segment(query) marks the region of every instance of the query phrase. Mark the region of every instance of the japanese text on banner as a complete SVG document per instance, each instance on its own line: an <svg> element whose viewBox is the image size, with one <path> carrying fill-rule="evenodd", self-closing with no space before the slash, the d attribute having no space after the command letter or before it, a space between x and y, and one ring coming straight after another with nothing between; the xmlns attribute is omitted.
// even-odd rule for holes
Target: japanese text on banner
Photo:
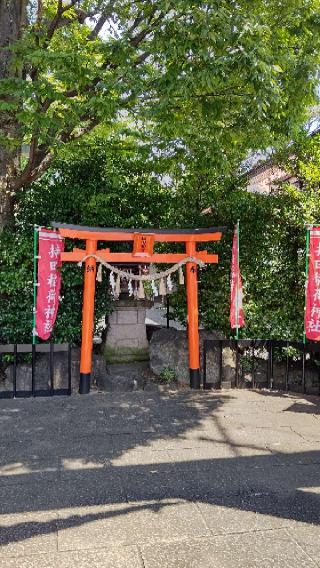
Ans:
<svg viewBox="0 0 320 568"><path fill-rule="evenodd" d="M305 322L305 329L306 337L311 340L316 341L320 341L320 227L315 227L310 230L309 268L308 271L308 277L306 285L306 299Z"/></svg>
<svg viewBox="0 0 320 568"><path fill-rule="evenodd" d="M39 251L38 274L37 302L36 305L36 333L41 339L46 340L50 337L55 322L59 304L59 298L61 282L60 268L62 264L60 256L64 249L64 240L57 232L45 229L41 229L39 233Z"/></svg>

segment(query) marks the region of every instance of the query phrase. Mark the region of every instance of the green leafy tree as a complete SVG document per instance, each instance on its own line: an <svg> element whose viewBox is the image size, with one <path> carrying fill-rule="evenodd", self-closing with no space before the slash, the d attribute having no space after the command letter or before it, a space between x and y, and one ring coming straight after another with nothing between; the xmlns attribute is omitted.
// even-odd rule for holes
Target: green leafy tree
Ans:
<svg viewBox="0 0 320 568"><path fill-rule="evenodd" d="M186 154L193 155L199 147L204 148L202 165L208 168L211 162L227 168L229 156L236 152L240 157L250 148L259 148L268 144L276 137L291 135L295 125L303 119L305 108L314 101L314 86L319 58L319 13L317 0L257 0L253 3L246 0L194 0L65 0L0 0L0 229L12 220L13 212L20 199L21 190L43 175L59 150L90 131L102 122L112 124L122 114L145 125L154 125L155 133L166 140L165 145L173 151L184 149Z"/></svg>

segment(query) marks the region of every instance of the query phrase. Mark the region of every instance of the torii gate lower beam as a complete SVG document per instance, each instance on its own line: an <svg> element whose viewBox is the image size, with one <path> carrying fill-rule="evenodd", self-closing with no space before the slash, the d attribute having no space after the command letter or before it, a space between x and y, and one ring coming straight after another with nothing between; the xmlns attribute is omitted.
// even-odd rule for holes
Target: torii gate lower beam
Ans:
<svg viewBox="0 0 320 568"><path fill-rule="evenodd" d="M75 248L72 252L63 252L60 259L65 262L80 262L87 255L94 255L109 263L176 263L188 257L192 257L205 263L218 263L218 255L210 254L205 251L197 251L197 243L219 241L225 228L190 229L172 230L136 229L101 228L52 223L62 236L66 238L86 240L86 249ZM94 322L94 313L96 270L96 259L92 256L85 260L84 286L82 320L82 336L80 370L80 383L79 392L84 395L90 392ZM186 267L187 300L188 314L188 337L190 380L190 388L195 389L200 389L200 360L198 314L198 292L197 263L187 262ZM123 253L111 252L109 248L103 249L98 249L98 241L133 241L133 251ZM185 253L154 253L152 245L157 242L176 242L185 244Z"/></svg>

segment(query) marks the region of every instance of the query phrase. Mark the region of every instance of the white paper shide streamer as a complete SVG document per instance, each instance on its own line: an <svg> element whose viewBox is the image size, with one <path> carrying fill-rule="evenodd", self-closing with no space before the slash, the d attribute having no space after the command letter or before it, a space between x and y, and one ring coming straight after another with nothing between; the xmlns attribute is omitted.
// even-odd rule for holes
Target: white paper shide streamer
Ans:
<svg viewBox="0 0 320 568"><path fill-rule="evenodd" d="M116 290L115 292L116 284L115 279L113 271L111 271L110 274L109 280L112 293L112 294L115 298L116 294Z"/></svg>

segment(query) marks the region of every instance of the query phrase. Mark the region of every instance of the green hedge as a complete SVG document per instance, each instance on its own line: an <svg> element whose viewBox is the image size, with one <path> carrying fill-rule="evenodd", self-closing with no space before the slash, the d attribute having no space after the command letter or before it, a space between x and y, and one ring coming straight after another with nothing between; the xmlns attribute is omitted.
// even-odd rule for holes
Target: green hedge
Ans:
<svg viewBox="0 0 320 568"><path fill-rule="evenodd" d="M80 224L128 227L197 227L224 225L227 230L221 242L207 246L209 250L219 252L220 264L201 269L199 287L200 321L208 330L220 330L227 336L232 335L229 325L230 264L233 227L239 218L241 227L240 260L244 283L244 301L247 326L241 333L243 337L262 337L300 339L303 333L305 246L305 224L319 221L320 202L319 193L319 140L314 136L309 154L304 140L301 152L301 161L297 158L294 165L303 182L302 190L288 186L269 196L249 193L243 189L244 180L214 179L212 172L203 172L192 159L184 170L176 168L180 173L172 177L170 184L164 184L160 174L165 172L168 165L155 158L150 161L150 149L131 140L96 139L60 159L43 179L24 192L21 198L14 228L3 233L0 238L0 342L31 341L33 257L33 224L48 226L52 220ZM83 274L77 266L65 264L62 270L62 300L53 337L55 341L79 342L80 336ZM100 321L112 308L105 281L97 286L96 309L96 329ZM177 317L185 322L185 290L181 288L170 298ZM201 211L211 205L212 213L204 215ZM71 249L74 243L67 241L66 246Z"/></svg>

